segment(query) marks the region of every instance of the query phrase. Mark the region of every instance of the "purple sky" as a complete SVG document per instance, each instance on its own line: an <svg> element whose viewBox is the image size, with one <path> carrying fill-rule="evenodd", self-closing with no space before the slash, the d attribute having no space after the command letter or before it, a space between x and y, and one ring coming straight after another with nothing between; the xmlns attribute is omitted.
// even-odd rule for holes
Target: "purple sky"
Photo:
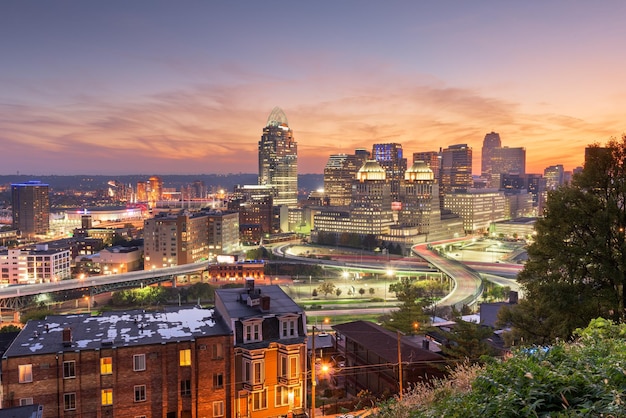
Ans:
<svg viewBox="0 0 626 418"><path fill-rule="evenodd" d="M9 0L0 2L0 174L188 174L257 172L257 143L272 107L284 109L299 146L299 173L320 173L331 153L348 152L380 142L401 142L410 163L412 153L465 142L474 148L474 173L480 173L480 151L485 133L499 131L504 145L527 148L527 172L542 172L547 165L562 164L569 170L583 163L584 146L623 135L626 92L626 1L549 1L506 2L498 1L325 1L311 2L277 1L47 1Z"/></svg>

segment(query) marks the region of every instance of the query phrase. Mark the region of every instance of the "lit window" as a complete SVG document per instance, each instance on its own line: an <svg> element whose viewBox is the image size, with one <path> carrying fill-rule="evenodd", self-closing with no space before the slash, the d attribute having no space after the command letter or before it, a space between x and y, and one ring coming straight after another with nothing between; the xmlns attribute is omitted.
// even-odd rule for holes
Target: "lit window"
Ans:
<svg viewBox="0 0 626 418"><path fill-rule="evenodd" d="M144 385L137 385L139 386L134 386L134 401L137 402L142 402L146 400L146 386Z"/></svg>
<svg viewBox="0 0 626 418"><path fill-rule="evenodd" d="M112 389L102 389L101 392L101 404L104 405L112 405L113 403L113 393Z"/></svg>
<svg viewBox="0 0 626 418"><path fill-rule="evenodd" d="M140 354L136 355L133 355L133 370L136 371L142 371L146 370L146 363L145 354Z"/></svg>
<svg viewBox="0 0 626 418"><path fill-rule="evenodd" d="M284 406L288 405L289 399L288 400L288 395L289 391L287 387L281 386L276 386L275 392L276 396L275 402L275 406L279 407L280 406Z"/></svg>
<svg viewBox="0 0 626 418"><path fill-rule="evenodd" d="M217 401L213 402L213 416L216 417L220 417L224 416L224 402L222 401Z"/></svg>
<svg viewBox="0 0 626 418"><path fill-rule="evenodd" d="M112 357L104 357L100 359L100 363L101 373L102 375L111 374L112 374Z"/></svg>
<svg viewBox="0 0 626 418"><path fill-rule="evenodd" d="M76 394L74 393L65 393L64 396L64 410L75 410L76 408Z"/></svg>
<svg viewBox="0 0 626 418"><path fill-rule="evenodd" d="M179 362L180 366L190 366L191 364L191 350L189 349L184 349L179 351Z"/></svg>
<svg viewBox="0 0 626 418"><path fill-rule="evenodd" d="M75 361L64 361L63 364L63 377L66 378L75 378L76 376L75 365Z"/></svg>
<svg viewBox="0 0 626 418"><path fill-rule="evenodd" d="M18 366L19 376L19 383L26 383L31 382L33 381L32 368L32 364L28 364L24 365L20 365Z"/></svg>

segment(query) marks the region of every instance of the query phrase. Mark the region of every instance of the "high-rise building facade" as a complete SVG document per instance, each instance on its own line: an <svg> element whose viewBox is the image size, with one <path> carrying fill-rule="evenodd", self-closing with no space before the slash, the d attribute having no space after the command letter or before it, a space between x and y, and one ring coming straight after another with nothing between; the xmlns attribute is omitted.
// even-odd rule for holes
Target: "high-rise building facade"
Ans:
<svg viewBox="0 0 626 418"><path fill-rule="evenodd" d="M244 242L259 242L263 236L273 233L273 190L271 186L265 185L236 185L228 205L229 210L238 211L241 239Z"/></svg>
<svg viewBox="0 0 626 418"><path fill-rule="evenodd" d="M440 182L441 156L440 152L434 151L422 151L413 153L413 164L419 161L423 161L431 170L434 176L435 181Z"/></svg>
<svg viewBox="0 0 626 418"><path fill-rule="evenodd" d="M546 190L556 190L560 186L564 184L564 177L565 173L563 165L560 164L556 165L550 166L544 169L544 176L546 180Z"/></svg>
<svg viewBox="0 0 626 418"><path fill-rule="evenodd" d="M488 186L494 188L502 188L502 175L517 175L521 176L525 175L526 152L525 148L517 147L510 148L508 147L499 147L491 150L490 175L488 179Z"/></svg>
<svg viewBox="0 0 626 418"><path fill-rule="evenodd" d="M472 172L472 149L466 144L456 144L442 150L441 154L442 156L441 177L440 191L441 193L440 200L443 208L443 202L447 194L467 191L472 188L473 183Z"/></svg>
<svg viewBox="0 0 626 418"><path fill-rule="evenodd" d="M346 154L334 154L330 156L328 161L324 170L324 196L330 206L349 206L351 202L352 184L357 172L365 162L369 153L359 153L358 149L354 155Z"/></svg>
<svg viewBox="0 0 626 418"><path fill-rule="evenodd" d="M258 145L259 172L258 179L258 184L271 186L274 190L274 205L285 205L296 208L298 201L297 144L293 136L293 132L289 127L287 118L282 109L275 107L270 114Z"/></svg>
<svg viewBox="0 0 626 418"><path fill-rule="evenodd" d="M239 247L239 212L225 212L217 210L208 212L208 239L209 257L225 254L233 254Z"/></svg>
<svg viewBox="0 0 626 418"><path fill-rule="evenodd" d="M49 229L50 210L49 201L49 185L41 183L40 181L30 181L25 183L11 184L12 194L12 212L13 220L12 224L13 228L19 231L22 236L45 235Z"/></svg>
<svg viewBox="0 0 626 418"><path fill-rule="evenodd" d="M440 217L437 185L432 171L424 161L417 161L405 173L405 178L401 186L401 194L402 208L398 215L398 222L402 225L418 227L418 234L428 234L430 230L431 216L433 208L433 202L436 207L437 217Z"/></svg>
<svg viewBox="0 0 626 418"><path fill-rule="evenodd" d="M492 171L492 153L494 149L501 147L501 139L499 134L495 132L491 132L487 134L486 133L483 143L481 151L481 176L488 182L490 178Z"/></svg>
<svg viewBox="0 0 626 418"><path fill-rule="evenodd" d="M151 176L148 181L147 186L148 204L150 208L156 207L157 203L163 199L163 182L161 178L157 176Z"/></svg>
<svg viewBox="0 0 626 418"><path fill-rule="evenodd" d="M373 144L372 158L378 162L385 170L386 174L386 178L390 185L391 193L391 197L393 201L399 201L400 188L400 184L404 178L404 174L407 168L407 160L403 156L403 152L402 145L397 143Z"/></svg>
<svg viewBox="0 0 626 418"><path fill-rule="evenodd" d="M205 212L191 214L187 213L168 216L158 216L144 221L144 270L187 264L197 262L208 258L209 254L208 247L208 216Z"/></svg>

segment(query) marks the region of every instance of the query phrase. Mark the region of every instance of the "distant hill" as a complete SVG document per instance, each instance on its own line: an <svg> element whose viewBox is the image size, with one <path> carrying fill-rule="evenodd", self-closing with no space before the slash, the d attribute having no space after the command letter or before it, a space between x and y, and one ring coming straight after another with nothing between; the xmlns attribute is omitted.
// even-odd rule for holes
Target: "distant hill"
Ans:
<svg viewBox="0 0 626 418"><path fill-rule="evenodd" d="M147 181L151 175L121 175L117 176L93 175L73 175L63 176L53 175L43 176L21 175L0 175L0 185L8 185L33 180L37 180L50 185L51 189L55 191L70 190L94 190L105 189L109 181L114 180L126 184L136 185L139 181ZM209 174L187 175L165 175L153 174L162 178L165 187L178 189L195 181L203 181L210 190L217 190L221 188L231 191L236 184L257 184L257 174L239 173L237 174ZM323 187L323 174L300 174L299 179L299 188L301 192L308 192Z"/></svg>

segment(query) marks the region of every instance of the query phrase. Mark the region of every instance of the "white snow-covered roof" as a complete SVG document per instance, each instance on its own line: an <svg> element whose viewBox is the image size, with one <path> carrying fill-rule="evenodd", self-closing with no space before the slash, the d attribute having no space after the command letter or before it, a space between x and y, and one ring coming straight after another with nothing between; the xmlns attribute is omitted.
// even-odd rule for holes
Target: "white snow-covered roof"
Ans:
<svg viewBox="0 0 626 418"><path fill-rule="evenodd" d="M51 353L68 350L78 350L99 349L105 346L119 347L137 345L157 344L166 342L191 340L201 336L229 335L230 331L224 322L216 314L214 309L204 309L196 307L153 312L137 310L101 313L98 317L87 314L63 315L50 316L43 320L29 321L5 353L6 357L23 356L21 355ZM64 344L64 329L70 329L72 344Z"/></svg>

